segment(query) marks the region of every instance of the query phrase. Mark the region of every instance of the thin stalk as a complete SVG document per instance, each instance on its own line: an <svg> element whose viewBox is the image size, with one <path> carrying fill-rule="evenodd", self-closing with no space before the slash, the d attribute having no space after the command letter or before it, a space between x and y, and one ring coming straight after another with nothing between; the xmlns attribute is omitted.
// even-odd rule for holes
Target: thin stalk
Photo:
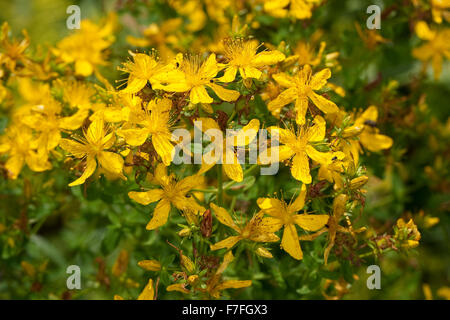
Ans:
<svg viewBox="0 0 450 320"><path fill-rule="evenodd" d="M217 177L218 183L217 193L218 205L221 206L222 206L223 202L223 182L222 169L222 165L217 165L217 173L218 179Z"/></svg>

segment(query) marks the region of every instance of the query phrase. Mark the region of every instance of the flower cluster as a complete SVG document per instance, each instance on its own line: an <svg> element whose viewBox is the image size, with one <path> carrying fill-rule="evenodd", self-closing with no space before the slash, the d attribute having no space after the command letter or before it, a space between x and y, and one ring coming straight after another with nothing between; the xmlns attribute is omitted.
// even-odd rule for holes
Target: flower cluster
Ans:
<svg viewBox="0 0 450 320"><path fill-rule="evenodd" d="M196 1L168 1L181 17L170 19L159 25L152 24L144 30L142 38L128 36L127 41L134 46L155 49L130 51L117 68L124 75L117 87L101 73L104 68L113 68L108 60L118 22L114 14L98 25L85 19L80 28L62 40L43 57L33 56L27 34L20 40L11 38L8 23L2 25L0 53L0 101L9 114L9 124L0 139L1 170L6 179L20 179L30 172L44 172L62 168L67 171L68 187L82 186L84 190L99 180L121 185L130 206L140 208L147 213L145 232L155 234L152 241L165 241L155 235L165 230L175 230L179 241L175 249L180 260L166 291L176 291L191 297L221 298L223 290L251 287L252 280L228 279L227 269L244 251L258 259L287 259L301 260L308 254L303 242L316 242L322 255L316 258L325 266L340 261L347 241L360 241L380 245L371 253L380 254L381 239L367 233L370 227L358 224L357 215L364 208L367 183L370 175L362 154L387 152L393 145L393 139L384 133L384 109L370 103L345 107L340 104L347 91L336 83L335 75L341 71L338 54L329 50L318 32L314 34L311 42L299 42L294 47L281 43L262 42L248 34L248 25L257 23L249 12L244 22L237 15L229 22L220 3L205 1L207 15L217 23L224 22L212 39L193 39L190 52L181 47L178 39L190 37L204 26L206 15ZM415 27L418 37L428 42L412 52L418 59L432 62L436 79L440 75L442 61L450 55L448 30L434 30L421 20ZM256 1L258 8L274 18L309 19L322 1L305 0L301 1ZM150 260L140 260L139 267L159 277L149 279L138 299L153 299L157 297L160 274L167 271L173 261L158 261L156 252ZM275 195L255 190L255 198L244 205L237 205L236 195L250 189L257 179L285 179L287 187ZM414 222L400 219L391 238L404 250L417 246L421 236ZM129 254L125 251L114 264L113 273L118 278L125 272ZM175 164L174 159L180 152L201 160L199 165ZM190 132L199 131L203 138L199 144L175 133L178 128ZM275 162L282 164L274 176L257 175L257 170ZM249 163L246 152L255 146L260 151L254 164ZM189 35L180 34L178 28L187 15ZM432 15L440 21L445 13L437 3ZM258 130L267 130L270 140L261 141ZM366 247L354 244L351 255ZM22 264L27 273L35 273L33 268ZM134 282L128 278L123 283L132 287ZM185 254L187 242L193 253ZM230 137L226 132L232 129L236 133Z"/></svg>

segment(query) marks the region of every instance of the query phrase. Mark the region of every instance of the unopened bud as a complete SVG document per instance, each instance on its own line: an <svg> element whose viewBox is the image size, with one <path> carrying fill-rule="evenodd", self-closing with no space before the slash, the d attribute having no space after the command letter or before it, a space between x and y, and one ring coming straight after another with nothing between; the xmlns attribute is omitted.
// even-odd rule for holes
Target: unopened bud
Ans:
<svg viewBox="0 0 450 320"><path fill-rule="evenodd" d="M345 129L344 129L342 137L347 138L354 137L358 135L363 131L364 127L365 126L352 126Z"/></svg>
<svg viewBox="0 0 450 320"><path fill-rule="evenodd" d="M273 258L273 255L266 249L262 247L260 247L256 249L255 253L260 256L266 258Z"/></svg>
<svg viewBox="0 0 450 320"><path fill-rule="evenodd" d="M191 259L190 259L186 256L185 255L181 255L181 265L190 273L194 272L195 268L195 264L193 263Z"/></svg>
<svg viewBox="0 0 450 320"><path fill-rule="evenodd" d="M350 188L352 189L356 189L360 188L367 183L368 179L368 177L364 175L359 177L358 177L351 180L350 183Z"/></svg>
<svg viewBox="0 0 450 320"><path fill-rule="evenodd" d="M161 269L161 265L158 261L154 260L143 260L138 262L138 266L146 270L151 271L158 271Z"/></svg>
<svg viewBox="0 0 450 320"><path fill-rule="evenodd" d="M182 229L182 230L178 232L178 235L181 237L185 237L190 235L191 233L191 229L189 228L186 228Z"/></svg>

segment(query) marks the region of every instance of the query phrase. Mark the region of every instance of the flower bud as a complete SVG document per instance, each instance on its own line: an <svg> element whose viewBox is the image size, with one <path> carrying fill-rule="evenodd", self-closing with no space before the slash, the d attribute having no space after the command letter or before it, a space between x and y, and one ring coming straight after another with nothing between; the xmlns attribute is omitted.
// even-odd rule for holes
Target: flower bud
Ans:
<svg viewBox="0 0 450 320"><path fill-rule="evenodd" d="M364 175L359 177L358 177L351 180L350 183L350 188L352 189L356 189L360 188L367 183L368 179L368 177Z"/></svg>
<svg viewBox="0 0 450 320"><path fill-rule="evenodd" d="M178 235L181 237L185 237L190 235L191 233L191 229L189 228L186 228L182 229L182 230L178 232Z"/></svg>
<svg viewBox="0 0 450 320"><path fill-rule="evenodd" d="M190 273L194 272L195 268L195 264L193 263L191 259L190 259L186 256L185 255L181 255L181 265Z"/></svg>
<svg viewBox="0 0 450 320"><path fill-rule="evenodd" d="M138 262L138 266L146 270L151 271L158 271L161 269L161 265L158 261L154 260L143 260Z"/></svg>
<svg viewBox="0 0 450 320"><path fill-rule="evenodd" d="M256 249L255 253L260 256L266 258L273 258L273 255L266 249L262 247L260 247Z"/></svg>
<svg viewBox="0 0 450 320"><path fill-rule="evenodd" d="M364 127L365 126L352 126L345 129L344 129L342 137L347 138L354 137L358 135L363 131Z"/></svg>

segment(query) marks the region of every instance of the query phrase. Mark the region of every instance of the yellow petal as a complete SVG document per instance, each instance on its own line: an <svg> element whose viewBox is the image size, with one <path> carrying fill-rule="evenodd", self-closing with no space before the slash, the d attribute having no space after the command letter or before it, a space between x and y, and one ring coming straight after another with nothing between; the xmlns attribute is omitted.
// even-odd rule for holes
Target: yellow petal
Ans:
<svg viewBox="0 0 450 320"><path fill-rule="evenodd" d="M317 107L322 111L327 114L328 113L335 113L339 112L339 110L335 103L329 100L322 96L317 94L314 92L308 95L308 96Z"/></svg>
<svg viewBox="0 0 450 320"><path fill-rule="evenodd" d="M136 129L122 129L117 131L117 135L124 138L127 143L132 146L140 146L146 142L148 135L148 130L144 128L138 128Z"/></svg>
<svg viewBox="0 0 450 320"><path fill-rule="evenodd" d="M195 104L200 103L211 103L214 101L213 100L208 94L204 86L200 85L201 86L197 86L193 87L190 93L190 97L191 103Z"/></svg>
<svg viewBox="0 0 450 320"><path fill-rule="evenodd" d="M415 29L416 32L418 37L424 40L430 40L434 38L435 36L435 32L431 30L430 29L426 23L427 22L421 21L420 21L416 24Z"/></svg>
<svg viewBox="0 0 450 320"><path fill-rule="evenodd" d="M327 224L329 217L328 215L323 215L303 214L298 214L300 215L295 215L294 219L295 223L301 227L303 229L307 231L316 231L320 229L326 225L324 224Z"/></svg>
<svg viewBox="0 0 450 320"><path fill-rule="evenodd" d="M368 107L357 120L358 123L364 124L365 120L366 122L367 120L376 122L378 117L378 111L376 106L371 105L371 106Z"/></svg>
<svg viewBox="0 0 450 320"><path fill-rule="evenodd" d="M219 221L223 224L233 229L238 232L240 232L239 228L235 223L230 215L227 210L214 204L215 203L211 203L210 205L213 211L213 212Z"/></svg>
<svg viewBox="0 0 450 320"><path fill-rule="evenodd" d="M300 125L301 125L305 124L305 120L306 112L308 108L308 100L306 96L301 96L296 99L295 108L297 114L296 115L296 123Z"/></svg>
<svg viewBox="0 0 450 320"><path fill-rule="evenodd" d="M203 78L210 79L216 76L219 71L219 68L217 64L216 57L214 53L212 53L203 64L199 73L201 73Z"/></svg>
<svg viewBox="0 0 450 320"><path fill-rule="evenodd" d="M133 191L128 193L129 197L135 201L143 205L147 205L153 202L159 201L165 192L161 189L154 189L146 192L135 192Z"/></svg>
<svg viewBox="0 0 450 320"><path fill-rule="evenodd" d="M282 248L294 258L298 260L301 260L303 256L298 237L297 231L294 224L287 224L289 225L285 225L281 244Z"/></svg>
<svg viewBox="0 0 450 320"><path fill-rule="evenodd" d="M303 208L305 204L305 200L307 192L306 186L307 185L303 184L302 185L299 196L297 197L295 201L290 204L288 210L293 213L299 211Z"/></svg>
<svg viewBox="0 0 450 320"><path fill-rule="evenodd" d="M252 65L259 67L271 65L275 64L284 60L285 59L285 55L284 54L277 50L272 50L274 51L264 51L257 54L252 61Z"/></svg>
<svg viewBox="0 0 450 320"><path fill-rule="evenodd" d="M256 137L257 136L260 124L259 120L255 119L252 119L249 123L240 130L238 132L234 138L236 142L234 145L240 147L246 146L252 142Z"/></svg>
<svg viewBox="0 0 450 320"><path fill-rule="evenodd" d="M99 165L107 171L114 174L121 175L124 163L124 161L122 157L118 154L111 152L102 151L98 156Z"/></svg>
<svg viewBox="0 0 450 320"><path fill-rule="evenodd" d="M246 66L242 68L239 68L240 73L243 79L252 78L258 79L261 77L262 73L261 71L254 67L250 66Z"/></svg>
<svg viewBox="0 0 450 320"><path fill-rule="evenodd" d="M272 75L272 76L275 81L282 86L288 88L293 87L295 84L294 78L290 76L285 73L279 73L277 74Z"/></svg>
<svg viewBox="0 0 450 320"><path fill-rule="evenodd" d="M309 141L321 141L325 138L326 128L326 123L322 116L316 116L314 119L313 124L312 126L308 128L306 134L308 142Z"/></svg>
<svg viewBox="0 0 450 320"><path fill-rule="evenodd" d="M234 81L237 71L237 67L233 66L228 66L225 71L223 76L221 78L217 79L222 82L230 82Z"/></svg>
<svg viewBox="0 0 450 320"><path fill-rule="evenodd" d="M264 164L269 164L275 162L281 162L285 160L290 159L295 153L290 147L286 145L281 145L283 146L279 146L268 148L266 154L267 155L261 154L260 155L259 159L259 163Z"/></svg>
<svg viewBox="0 0 450 320"><path fill-rule="evenodd" d="M226 89L214 83L210 83L208 84L207 84L217 95L221 100L227 101L229 102L234 101L241 95L238 91Z"/></svg>
<svg viewBox="0 0 450 320"><path fill-rule="evenodd" d="M224 256L223 260L221 264L217 270L215 274L217 275L222 274L231 262L233 261L234 257L232 253L232 251L228 251Z"/></svg>
<svg viewBox="0 0 450 320"><path fill-rule="evenodd" d="M163 161L163 162L167 167L172 161L174 156L175 150L175 146L171 143L170 138L168 135L160 134L154 134L156 135L152 135L152 143L156 151L161 157Z"/></svg>
<svg viewBox="0 0 450 320"><path fill-rule="evenodd" d="M213 129L221 131L221 130L217 122L214 120L210 118L202 117L198 117L200 118L195 119L195 122L200 122L202 127L201 126L201 131L204 132L205 132L210 129ZM196 123L195 124L198 128L198 123Z"/></svg>
<svg viewBox="0 0 450 320"><path fill-rule="evenodd" d="M153 280L151 279L150 278L147 284L144 288L140 295L139 294L138 300L152 300L154 299L154 295Z"/></svg>
<svg viewBox="0 0 450 320"><path fill-rule="evenodd" d="M332 156L332 154L330 153L320 152L310 145L307 145L306 148L306 152L309 157L313 160L319 163L324 164L322 163L327 163Z"/></svg>
<svg viewBox="0 0 450 320"><path fill-rule="evenodd" d="M77 60L75 64L75 70L76 74L81 75L86 77L92 74L93 71L93 67L91 63L87 61L81 60Z"/></svg>
<svg viewBox="0 0 450 320"><path fill-rule="evenodd" d="M237 157L233 150L227 149L226 150L226 155L224 158L223 168L227 176L231 179L237 182L241 182L243 179L243 171L241 166L238 161Z"/></svg>
<svg viewBox="0 0 450 320"><path fill-rule="evenodd" d="M272 126L268 128L269 132L274 139L278 139L281 143L286 144L293 144L297 139L295 134L292 130L286 129L284 129L277 127Z"/></svg>
<svg viewBox="0 0 450 320"><path fill-rule="evenodd" d="M210 249L213 251L218 250L224 248L230 249L231 248L239 241L241 240L241 237L239 236L231 236L217 243L210 246Z"/></svg>
<svg viewBox="0 0 450 320"><path fill-rule="evenodd" d="M384 135L378 134L369 134L365 132L362 133L360 137L360 141L363 145L364 147L373 152L376 152L382 150L387 149L391 147L393 143L393 140L389 137Z"/></svg>
<svg viewBox="0 0 450 320"><path fill-rule="evenodd" d="M70 153L75 157L77 158L81 158L85 156L87 150L86 146L82 144L72 140L66 139L61 139L59 144L61 148Z"/></svg>
<svg viewBox="0 0 450 320"><path fill-rule="evenodd" d="M297 98L297 88L293 87L287 89L282 92L273 100L268 103L268 109L271 111L275 109L280 108L293 101Z"/></svg>
<svg viewBox="0 0 450 320"><path fill-rule="evenodd" d="M20 172L22 168L24 163L24 159L23 156L17 155L12 155L7 161L5 165L5 167L8 172L8 176L12 179L16 179Z"/></svg>
<svg viewBox="0 0 450 320"><path fill-rule="evenodd" d="M164 199L160 200L155 209L152 218L145 228L148 230L153 230L163 225L167 222L171 206L170 202Z"/></svg>
<svg viewBox="0 0 450 320"><path fill-rule="evenodd" d="M145 87L147 83L147 79L137 78L130 75L127 82L127 87L122 90L121 91L125 93L133 93L133 94L138 92L143 88Z"/></svg>
<svg viewBox="0 0 450 320"><path fill-rule="evenodd" d="M318 90L322 88L327 82L327 78L328 79L331 77L331 73L330 69L327 68L315 73L310 82L310 85L313 90Z"/></svg>
<svg viewBox="0 0 450 320"><path fill-rule="evenodd" d="M87 159L86 163L86 167L82 175L76 180L69 184L70 187L82 184L84 183L86 179L90 177L94 172L97 166L97 164L94 157L88 156Z"/></svg>
<svg viewBox="0 0 450 320"><path fill-rule="evenodd" d="M104 136L104 124L103 119L95 119L90 125L87 131L86 136L88 142L92 144L96 144L102 140Z"/></svg>
<svg viewBox="0 0 450 320"><path fill-rule="evenodd" d="M84 121L88 116L90 111L86 110L79 110L73 115L69 117L65 117L60 119L59 126L62 129L71 130L75 130L79 128L80 128Z"/></svg>
<svg viewBox="0 0 450 320"><path fill-rule="evenodd" d="M306 153L299 153L294 156L292 163L291 172L293 177L298 180L301 181L306 184L310 184L312 180L311 176L310 175L309 165L309 161L307 156Z"/></svg>

